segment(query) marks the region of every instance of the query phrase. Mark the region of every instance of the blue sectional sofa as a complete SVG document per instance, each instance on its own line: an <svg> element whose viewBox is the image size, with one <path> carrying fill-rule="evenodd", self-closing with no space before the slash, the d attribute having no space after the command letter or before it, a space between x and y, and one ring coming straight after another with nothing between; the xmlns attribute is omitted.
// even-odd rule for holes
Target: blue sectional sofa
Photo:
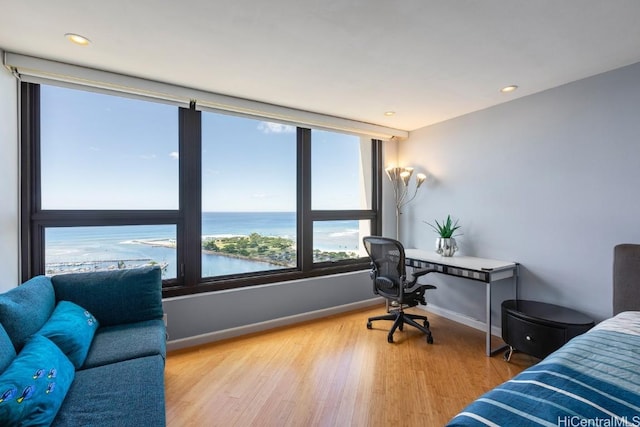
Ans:
<svg viewBox="0 0 640 427"><path fill-rule="evenodd" d="M166 351L166 336L161 295L161 271L157 266L138 269L57 275L52 277L38 276L0 295L0 425L107 426L165 426L164 371Z"/></svg>

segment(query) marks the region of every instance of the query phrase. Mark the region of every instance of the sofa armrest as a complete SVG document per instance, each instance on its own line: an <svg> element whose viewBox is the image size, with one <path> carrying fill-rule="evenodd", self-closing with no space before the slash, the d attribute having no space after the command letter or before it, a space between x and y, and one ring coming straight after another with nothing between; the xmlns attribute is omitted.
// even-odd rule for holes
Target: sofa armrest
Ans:
<svg viewBox="0 0 640 427"><path fill-rule="evenodd" d="M161 269L157 266L132 269L84 273L65 274L53 276L52 281L57 301L65 300L73 302L86 309L94 315L102 326L109 326L155 319L161 319L163 315Z"/></svg>

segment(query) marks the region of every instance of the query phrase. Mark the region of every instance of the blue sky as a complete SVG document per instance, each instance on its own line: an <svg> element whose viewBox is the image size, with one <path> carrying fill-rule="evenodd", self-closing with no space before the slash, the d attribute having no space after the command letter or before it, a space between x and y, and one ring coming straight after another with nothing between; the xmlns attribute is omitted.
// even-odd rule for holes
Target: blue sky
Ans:
<svg viewBox="0 0 640 427"><path fill-rule="evenodd" d="M43 85L41 91L41 120L43 209L178 209L178 107L163 104ZM234 116L203 112L203 211L294 211L296 206L296 180L295 127ZM359 137L314 130L312 136L313 176L313 207L317 209L359 209Z"/></svg>

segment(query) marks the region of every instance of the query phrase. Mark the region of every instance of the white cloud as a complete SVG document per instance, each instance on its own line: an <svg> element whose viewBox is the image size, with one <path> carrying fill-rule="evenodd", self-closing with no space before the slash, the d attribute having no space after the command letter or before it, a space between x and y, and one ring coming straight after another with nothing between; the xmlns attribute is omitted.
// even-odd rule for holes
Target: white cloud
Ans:
<svg viewBox="0 0 640 427"><path fill-rule="evenodd" d="M258 130L259 130L266 134L275 133L294 133L297 129L293 126L278 123L266 122L262 121L258 126Z"/></svg>
<svg viewBox="0 0 640 427"><path fill-rule="evenodd" d="M179 159L179 153L174 151L174 152L169 153L169 156L173 158L174 159Z"/></svg>

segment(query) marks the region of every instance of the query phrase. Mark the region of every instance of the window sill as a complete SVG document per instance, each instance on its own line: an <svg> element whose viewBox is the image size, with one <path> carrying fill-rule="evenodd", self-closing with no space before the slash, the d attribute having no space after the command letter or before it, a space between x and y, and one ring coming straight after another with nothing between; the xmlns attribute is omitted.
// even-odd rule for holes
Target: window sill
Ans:
<svg viewBox="0 0 640 427"><path fill-rule="evenodd" d="M230 278L210 279L206 279L194 286L186 286L165 284L162 293L164 298L188 295L247 287L316 277L328 276L342 273L368 270L371 264L367 260L362 262L338 265L325 265L319 266L308 272L303 272L296 270L237 277Z"/></svg>

